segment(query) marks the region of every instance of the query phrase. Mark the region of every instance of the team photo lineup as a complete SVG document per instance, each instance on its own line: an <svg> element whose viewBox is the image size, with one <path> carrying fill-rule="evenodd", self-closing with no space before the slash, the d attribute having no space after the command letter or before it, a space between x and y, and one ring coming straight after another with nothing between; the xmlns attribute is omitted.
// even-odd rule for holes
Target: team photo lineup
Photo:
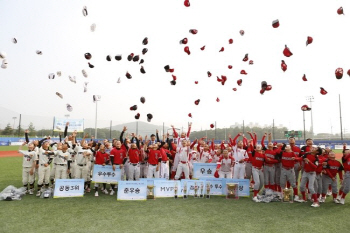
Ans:
<svg viewBox="0 0 350 233"><path fill-rule="evenodd" d="M36 196L40 196L43 189L54 185L56 179L84 179L85 193L89 193L93 188L96 198L100 195L99 191L106 195L115 195L116 187L113 183L107 189L107 184L91 183L93 165L111 165L114 171L118 166L121 170L121 180L137 181L141 178L163 178L172 180L187 179L192 179L194 163L217 163L214 178L249 179L253 194L253 202L261 202L262 197L259 192L271 194L282 200L284 189L292 187L294 195L293 199L297 202L312 202L312 207L320 207L320 203L324 203L327 195L332 197L334 203L344 204L346 195L350 190L350 152L344 143L342 163L336 160L334 152L328 148L322 149L313 145L313 139L306 139L306 146L299 147L295 145L295 139L291 136L286 143L272 142L271 134L264 133L259 145L256 133L246 132L251 138L246 138L241 132L233 138L229 135L229 140L216 145L213 140L203 138L190 141L191 123L189 123L188 132L179 134L172 125L173 135L166 134L160 141L158 130L148 138L143 138L132 133L126 135L127 127L123 128L119 139L105 140L99 142L85 135L81 141L77 142L77 132L68 135L69 122L67 122L63 136L58 143L52 143L49 137L30 142L28 138L28 130L24 131L26 140L19 148L19 153L23 154L23 184L29 195L34 195L36 182ZM24 144L28 146L28 150L23 149Z"/></svg>

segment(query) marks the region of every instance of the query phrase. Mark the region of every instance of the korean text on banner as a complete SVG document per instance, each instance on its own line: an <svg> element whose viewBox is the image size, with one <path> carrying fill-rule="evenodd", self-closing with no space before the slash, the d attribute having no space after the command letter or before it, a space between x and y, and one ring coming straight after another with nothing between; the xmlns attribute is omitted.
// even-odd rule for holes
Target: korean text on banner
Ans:
<svg viewBox="0 0 350 233"><path fill-rule="evenodd" d="M214 178L214 172L215 174L217 164L215 163L193 163L193 177L197 179L199 179L203 177L210 178Z"/></svg>
<svg viewBox="0 0 350 233"><path fill-rule="evenodd" d="M210 195L223 195L223 178L200 178L200 180L205 180L205 188L208 182L210 185Z"/></svg>
<svg viewBox="0 0 350 233"><path fill-rule="evenodd" d="M96 183L110 183L114 184L118 183L119 180L121 180L121 169L118 167L115 168L115 171L113 171L113 169L111 165L104 165L106 166L100 165L96 165L95 163L93 170L93 174L92 181Z"/></svg>
<svg viewBox="0 0 350 233"><path fill-rule="evenodd" d="M181 188L181 184L180 181L168 180L155 180L154 183L154 189L155 197L174 197L175 193L175 185L177 188L177 194L179 197L182 196Z"/></svg>
<svg viewBox="0 0 350 233"><path fill-rule="evenodd" d="M83 197L84 195L84 179L58 179L55 181L54 198L69 197Z"/></svg>
<svg viewBox="0 0 350 233"><path fill-rule="evenodd" d="M54 131L64 131L65 127L67 122L69 122L68 132L72 132L76 131L79 132L83 132L84 130L84 119L75 119L59 118L55 117L54 124Z"/></svg>
<svg viewBox="0 0 350 233"><path fill-rule="evenodd" d="M118 200L146 200L147 196L147 181L119 181L118 184L118 191L117 196Z"/></svg>

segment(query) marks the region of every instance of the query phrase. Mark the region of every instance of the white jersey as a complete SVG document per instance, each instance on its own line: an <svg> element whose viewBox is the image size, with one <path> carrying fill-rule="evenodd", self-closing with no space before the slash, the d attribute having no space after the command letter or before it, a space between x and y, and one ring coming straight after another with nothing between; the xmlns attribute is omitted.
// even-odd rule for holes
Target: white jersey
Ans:
<svg viewBox="0 0 350 233"><path fill-rule="evenodd" d="M221 161L217 163L221 164L220 171L225 172L230 172L232 167L233 162L234 162L232 157L228 157L226 160L223 156L220 160L221 160Z"/></svg>
<svg viewBox="0 0 350 233"><path fill-rule="evenodd" d="M177 148L177 155L175 156L179 156L179 162L188 162L189 156L189 154L191 151L190 147L186 146L188 147L185 147Z"/></svg>
<svg viewBox="0 0 350 233"><path fill-rule="evenodd" d="M210 151L205 151L203 150L199 153L197 154L199 154L198 159L199 162L202 163L208 163L212 158Z"/></svg>
<svg viewBox="0 0 350 233"><path fill-rule="evenodd" d="M36 155L35 151L23 150L19 150L18 152L22 154L23 154L23 161L22 166L26 168L31 167L32 167L34 161L36 157Z"/></svg>
<svg viewBox="0 0 350 233"><path fill-rule="evenodd" d="M61 164L67 165L67 161L70 160L71 160L71 158L70 154L68 150L65 152L64 152L61 150L57 150L55 153L56 163L59 165L63 165Z"/></svg>
<svg viewBox="0 0 350 233"><path fill-rule="evenodd" d="M174 143L177 144L178 149L179 148L183 148L182 141L184 140L188 141L190 139L187 137L183 138L179 137L178 138L174 138Z"/></svg>
<svg viewBox="0 0 350 233"><path fill-rule="evenodd" d="M49 150L46 150L41 147L41 148L38 149L38 153L36 155L36 160L39 160L39 164L47 164L52 157L53 159L53 154L51 153L54 153Z"/></svg>
<svg viewBox="0 0 350 233"><path fill-rule="evenodd" d="M233 157L236 163L237 163L241 160L243 159L247 159L248 158L248 154L247 154L246 150L238 148L237 145L233 147Z"/></svg>
<svg viewBox="0 0 350 233"><path fill-rule="evenodd" d="M91 152L89 149L83 149L81 146L77 145L76 146L74 150L76 153L75 158L77 166L78 165L86 165L90 158Z"/></svg>

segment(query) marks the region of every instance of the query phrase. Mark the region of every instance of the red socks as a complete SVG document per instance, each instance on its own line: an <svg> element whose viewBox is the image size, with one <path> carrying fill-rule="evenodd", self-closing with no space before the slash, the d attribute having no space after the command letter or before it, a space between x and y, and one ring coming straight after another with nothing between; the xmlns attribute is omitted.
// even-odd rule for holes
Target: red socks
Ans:
<svg viewBox="0 0 350 233"><path fill-rule="evenodd" d="M304 200L306 200L306 197L305 192L301 192L303 199Z"/></svg>
<svg viewBox="0 0 350 233"><path fill-rule="evenodd" d="M293 188L294 196L297 195L298 195L298 189L297 188Z"/></svg>
<svg viewBox="0 0 350 233"><path fill-rule="evenodd" d="M347 194L346 195L343 191L341 198L344 199L345 199L345 198Z"/></svg>
<svg viewBox="0 0 350 233"><path fill-rule="evenodd" d="M260 190L254 190L254 197L256 197L259 191Z"/></svg>
<svg viewBox="0 0 350 233"><path fill-rule="evenodd" d="M333 199L337 197L337 193L332 193Z"/></svg>
<svg viewBox="0 0 350 233"><path fill-rule="evenodd" d="M312 197L314 201L314 202L318 202L317 194L315 192L313 195L312 193Z"/></svg>

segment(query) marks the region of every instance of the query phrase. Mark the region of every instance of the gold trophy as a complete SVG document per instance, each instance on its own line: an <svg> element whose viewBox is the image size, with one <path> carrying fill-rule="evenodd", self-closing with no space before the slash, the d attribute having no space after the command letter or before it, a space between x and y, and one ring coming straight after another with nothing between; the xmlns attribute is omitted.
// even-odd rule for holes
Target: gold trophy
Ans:
<svg viewBox="0 0 350 233"><path fill-rule="evenodd" d="M187 182L184 182L183 194L183 198L186 199L187 197Z"/></svg>
<svg viewBox="0 0 350 233"><path fill-rule="evenodd" d="M174 194L174 198L177 199L178 197L177 193L178 191L178 185L176 181L175 180Z"/></svg>
<svg viewBox="0 0 350 233"><path fill-rule="evenodd" d="M155 199L154 194L154 185L147 185L147 199Z"/></svg>
<svg viewBox="0 0 350 233"><path fill-rule="evenodd" d="M210 182L207 182L206 185L206 198L210 198L210 188L211 190L210 186Z"/></svg>
<svg viewBox="0 0 350 233"><path fill-rule="evenodd" d="M194 189L195 195L194 193L194 198L198 198L198 194L197 193L199 188L197 184L197 182L195 182Z"/></svg>
<svg viewBox="0 0 350 233"><path fill-rule="evenodd" d="M292 189L285 188L286 189L283 189L282 203L283 202L293 202L292 195Z"/></svg>
<svg viewBox="0 0 350 233"><path fill-rule="evenodd" d="M238 189L238 184L236 183L228 183L226 184L227 190L226 200L227 199L238 199L238 192L237 187Z"/></svg>
<svg viewBox="0 0 350 233"><path fill-rule="evenodd" d="M203 191L204 187L203 182L201 182L200 187L200 196L198 197L203 198Z"/></svg>

